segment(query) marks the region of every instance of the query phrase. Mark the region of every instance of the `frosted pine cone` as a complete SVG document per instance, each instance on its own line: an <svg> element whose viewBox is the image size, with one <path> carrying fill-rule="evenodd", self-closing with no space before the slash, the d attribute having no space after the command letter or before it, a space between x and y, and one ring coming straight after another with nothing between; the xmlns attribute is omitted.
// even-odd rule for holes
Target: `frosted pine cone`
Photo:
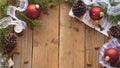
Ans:
<svg viewBox="0 0 120 68"><path fill-rule="evenodd" d="M8 33L10 34L6 35L3 41L5 46L5 48L8 53L12 51L16 46L17 40L17 35L14 33Z"/></svg>
<svg viewBox="0 0 120 68"><path fill-rule="evenodd" d="M120 40L120 25L115 25L117 26L113 26L109 29L111 33L111 37L112 36L116 38L119 38Z"/></svg>
<svg viewBox="0 0 120 68"><path fill-rule="evenodd" d="M85 3L81 0L79 0L75 3L74 4L72 8L73 14L78 17L80 17L84 15L86 11L86 7Z"/></svg>

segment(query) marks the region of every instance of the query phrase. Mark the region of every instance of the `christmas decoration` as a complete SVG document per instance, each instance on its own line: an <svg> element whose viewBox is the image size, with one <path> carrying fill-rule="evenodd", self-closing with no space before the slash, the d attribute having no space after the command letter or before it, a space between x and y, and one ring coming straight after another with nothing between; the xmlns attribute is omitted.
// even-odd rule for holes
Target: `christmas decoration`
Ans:
<svg viewBox="0 0 120 68"><path fill-rule="evenodd" d="M18 49L17 51L17 45L16 47L17 41L18 36L17 38L18 35L20 37L22 35L23 35L25 29L28 23L29 26L30 25L37 26L41 26L40 20L36 19L37 18L39 17L41 11L46 10L48 9L44 9L51 5L55 4L54 6L60 1L58 0L40 0L42 1L36 0L29 0L30 5L28 7L28 0L19 0L19 2L11 0L2 0L4 1L0 1L0 8L1 6L0 11L0 55L1 53L0 58L0 67L3 67L8 68L12 66L13 66L14 63L13 62L11 58L15 53L19 53ZM26 14L22 11L25 11L26 9ZM38 3L39 5L36 4ZM38 6L40 5L41 7ZM33 20L34 19L36 20Z"/></svg>
<svg viewBox="0 0 120 68"><path fill-rule="evenodd" d="M90 9L89 14L91 18L91 19L96 20L100 20L104 15L104 13L101 7L95 6L94 6Z"/></svg>
<svg viewBox="0 0 120 68"><path fill-rule="evenodd" d="M115 25L117 26L113 26L109 29L110 33L111 36L116 38L120 39L120 25Z"/></svg>
<svg viewBox="0 0 120 68"><path fill-rule="evenodd" d="M116 67L119 62L120 50L120 45L119 40L115 38L111 38L109 41L104 44L100 51L99 62L103 67L110 68Z"/></svg>
<svg viewBox="0 0 120 68"><path fill-rule="evenodd" d="M99 24L99 20L104 16L104 13L101 7L95 6L94 6L90 9L89 13L89 17L90 15L91 19L95 21L95 25L96 25L100 28L101 32L104 28Z"/></svg>
<svg viewBox="0 0 120 68"><path fill-rule="evenodd" d="M84 0L82 1L86 4L86 8L87 8L86 12L83 16L79 18L80 17L75 16L75 13L74 15L72 8L73 10L73 6L69 13L69 16L73 17L81 21L85 24L92 28L93 28L103 34L107 36L108 36L107 32L111 26L115 24L119 24L120 22L120 9L119 11L120 5L120 1L118 0ZM94 16L90 13L90 10L94 7L101 8L99 9L103 11L101 12L105 12L103 13L99 12L101 13Z"/></svg>
<svg viewBox="0 0 120 68"><path fill-rule="evenodd" d="M73 14L78 17L83 16L85 14L86 10L86 6L82 0L79 0L75 3L74 4L72 8Z"/></svg>
<svg viewBox="0 0 120 68"><path fill-rule="evenodd" d="M71 5L74 5L72 4L76 1L74 0L64 0L64 2L66 2Z"/></svg>
<svg viewBox="0 0 120 68"><path fill-rule="evenodd" d="M26 10L26 15L30 18L35 19L39 17L40 15L41 10L40 12L40 6L37 4L31 4L31 6L30 4Z"/></svg>
<svg viewBox="0 0 120 68"><path fill-rule="evenodd" d="M114 65L118 62L119 58L119 53L117 49L113 48L110 48L106 50L104 55L105 61L109 62L111 65Z"/></svg>
<svg viewBox="0 0 120 68"><path fill-rule="evenodd" d="M5 46L6 51L9 53L16 47L17 39L17 35L14 33L8 33L10 34L6 35L3 41Z"/></svg>
<svg viewBox="0 0 120 68"><path fill-rule="evenodd" d="M40 0L42 1L36 0L31 0L31 3L39 4L41 6L42 10L47 10L50 3L52 3L56 5L59 4L60 0Z"/></svg>

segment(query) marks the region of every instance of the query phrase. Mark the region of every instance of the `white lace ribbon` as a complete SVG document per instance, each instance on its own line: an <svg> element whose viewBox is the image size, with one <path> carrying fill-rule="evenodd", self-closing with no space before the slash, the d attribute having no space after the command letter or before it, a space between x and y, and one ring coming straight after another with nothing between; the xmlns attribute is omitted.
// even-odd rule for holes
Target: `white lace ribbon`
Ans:
<svg viewBox="0 0 120 68"><path fill-rule="evenodd" d="M0 26L1 24L0 28L5 28L9 26L10 25L15 25L15 28L14 29L16 33L18 33L22 32L22 30L26 28L26 23L25 22L21 20L16 17L16 11L21 11L19 12L25 11L28 5L28 0L20 0L20 4L19 7L13 6L12 5L8 6L7 13L8 16L9 14L9 17L6 17L0 20Z"/></svg>

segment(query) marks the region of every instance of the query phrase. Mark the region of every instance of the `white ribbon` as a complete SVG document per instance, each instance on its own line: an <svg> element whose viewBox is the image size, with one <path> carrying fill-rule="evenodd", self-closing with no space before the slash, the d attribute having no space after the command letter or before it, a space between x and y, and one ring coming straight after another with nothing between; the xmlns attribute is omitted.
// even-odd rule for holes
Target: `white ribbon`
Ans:
<svg viewBox="0 0 120 68"><path fill-rule="evenodd" d="M17 34L18 33L22 32L22 30L26 28L26 23L23 21L18 19L15 14L17 14L14 12L18 11L23 12L21 11L25 11L28 5L28 0L20 0L20 4L19 7L14 6L10 5L7 10L7 15L9 15L9 17L6 17L0 20L0 26L1 24L0 28L5 28L9 26L10 25L15 25L14 30Z"/></svg>

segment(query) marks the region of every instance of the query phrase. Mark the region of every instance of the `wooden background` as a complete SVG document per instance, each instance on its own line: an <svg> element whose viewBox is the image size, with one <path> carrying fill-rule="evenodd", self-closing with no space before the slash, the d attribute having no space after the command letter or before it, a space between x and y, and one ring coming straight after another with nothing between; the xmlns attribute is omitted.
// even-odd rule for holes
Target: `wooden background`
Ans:
<svg viewBox="0 0 120 68"><path fill-rule="evenodd" d="M65 3L59 3L61 4L56 7L52 8L49 8L48 12L48 16L47 14L41 14L40 19L42 22L42 27L35 27L34 30L32 30L28 27L25 31L25 35L19 38L18 47L19 45L18 49L19 49L21 53L18 55L14 55L13 59L14 59L15 64L14 64L13 68L102 68L98 61L100 49L95 49L95 47L102 47L102 46L107 40L107 38L103 35L91 28L85 25L81 22L69 16L68 15L69 9L70 11L71 6ZM25 64L25 61L27 62L29 63Z"/></svg>

